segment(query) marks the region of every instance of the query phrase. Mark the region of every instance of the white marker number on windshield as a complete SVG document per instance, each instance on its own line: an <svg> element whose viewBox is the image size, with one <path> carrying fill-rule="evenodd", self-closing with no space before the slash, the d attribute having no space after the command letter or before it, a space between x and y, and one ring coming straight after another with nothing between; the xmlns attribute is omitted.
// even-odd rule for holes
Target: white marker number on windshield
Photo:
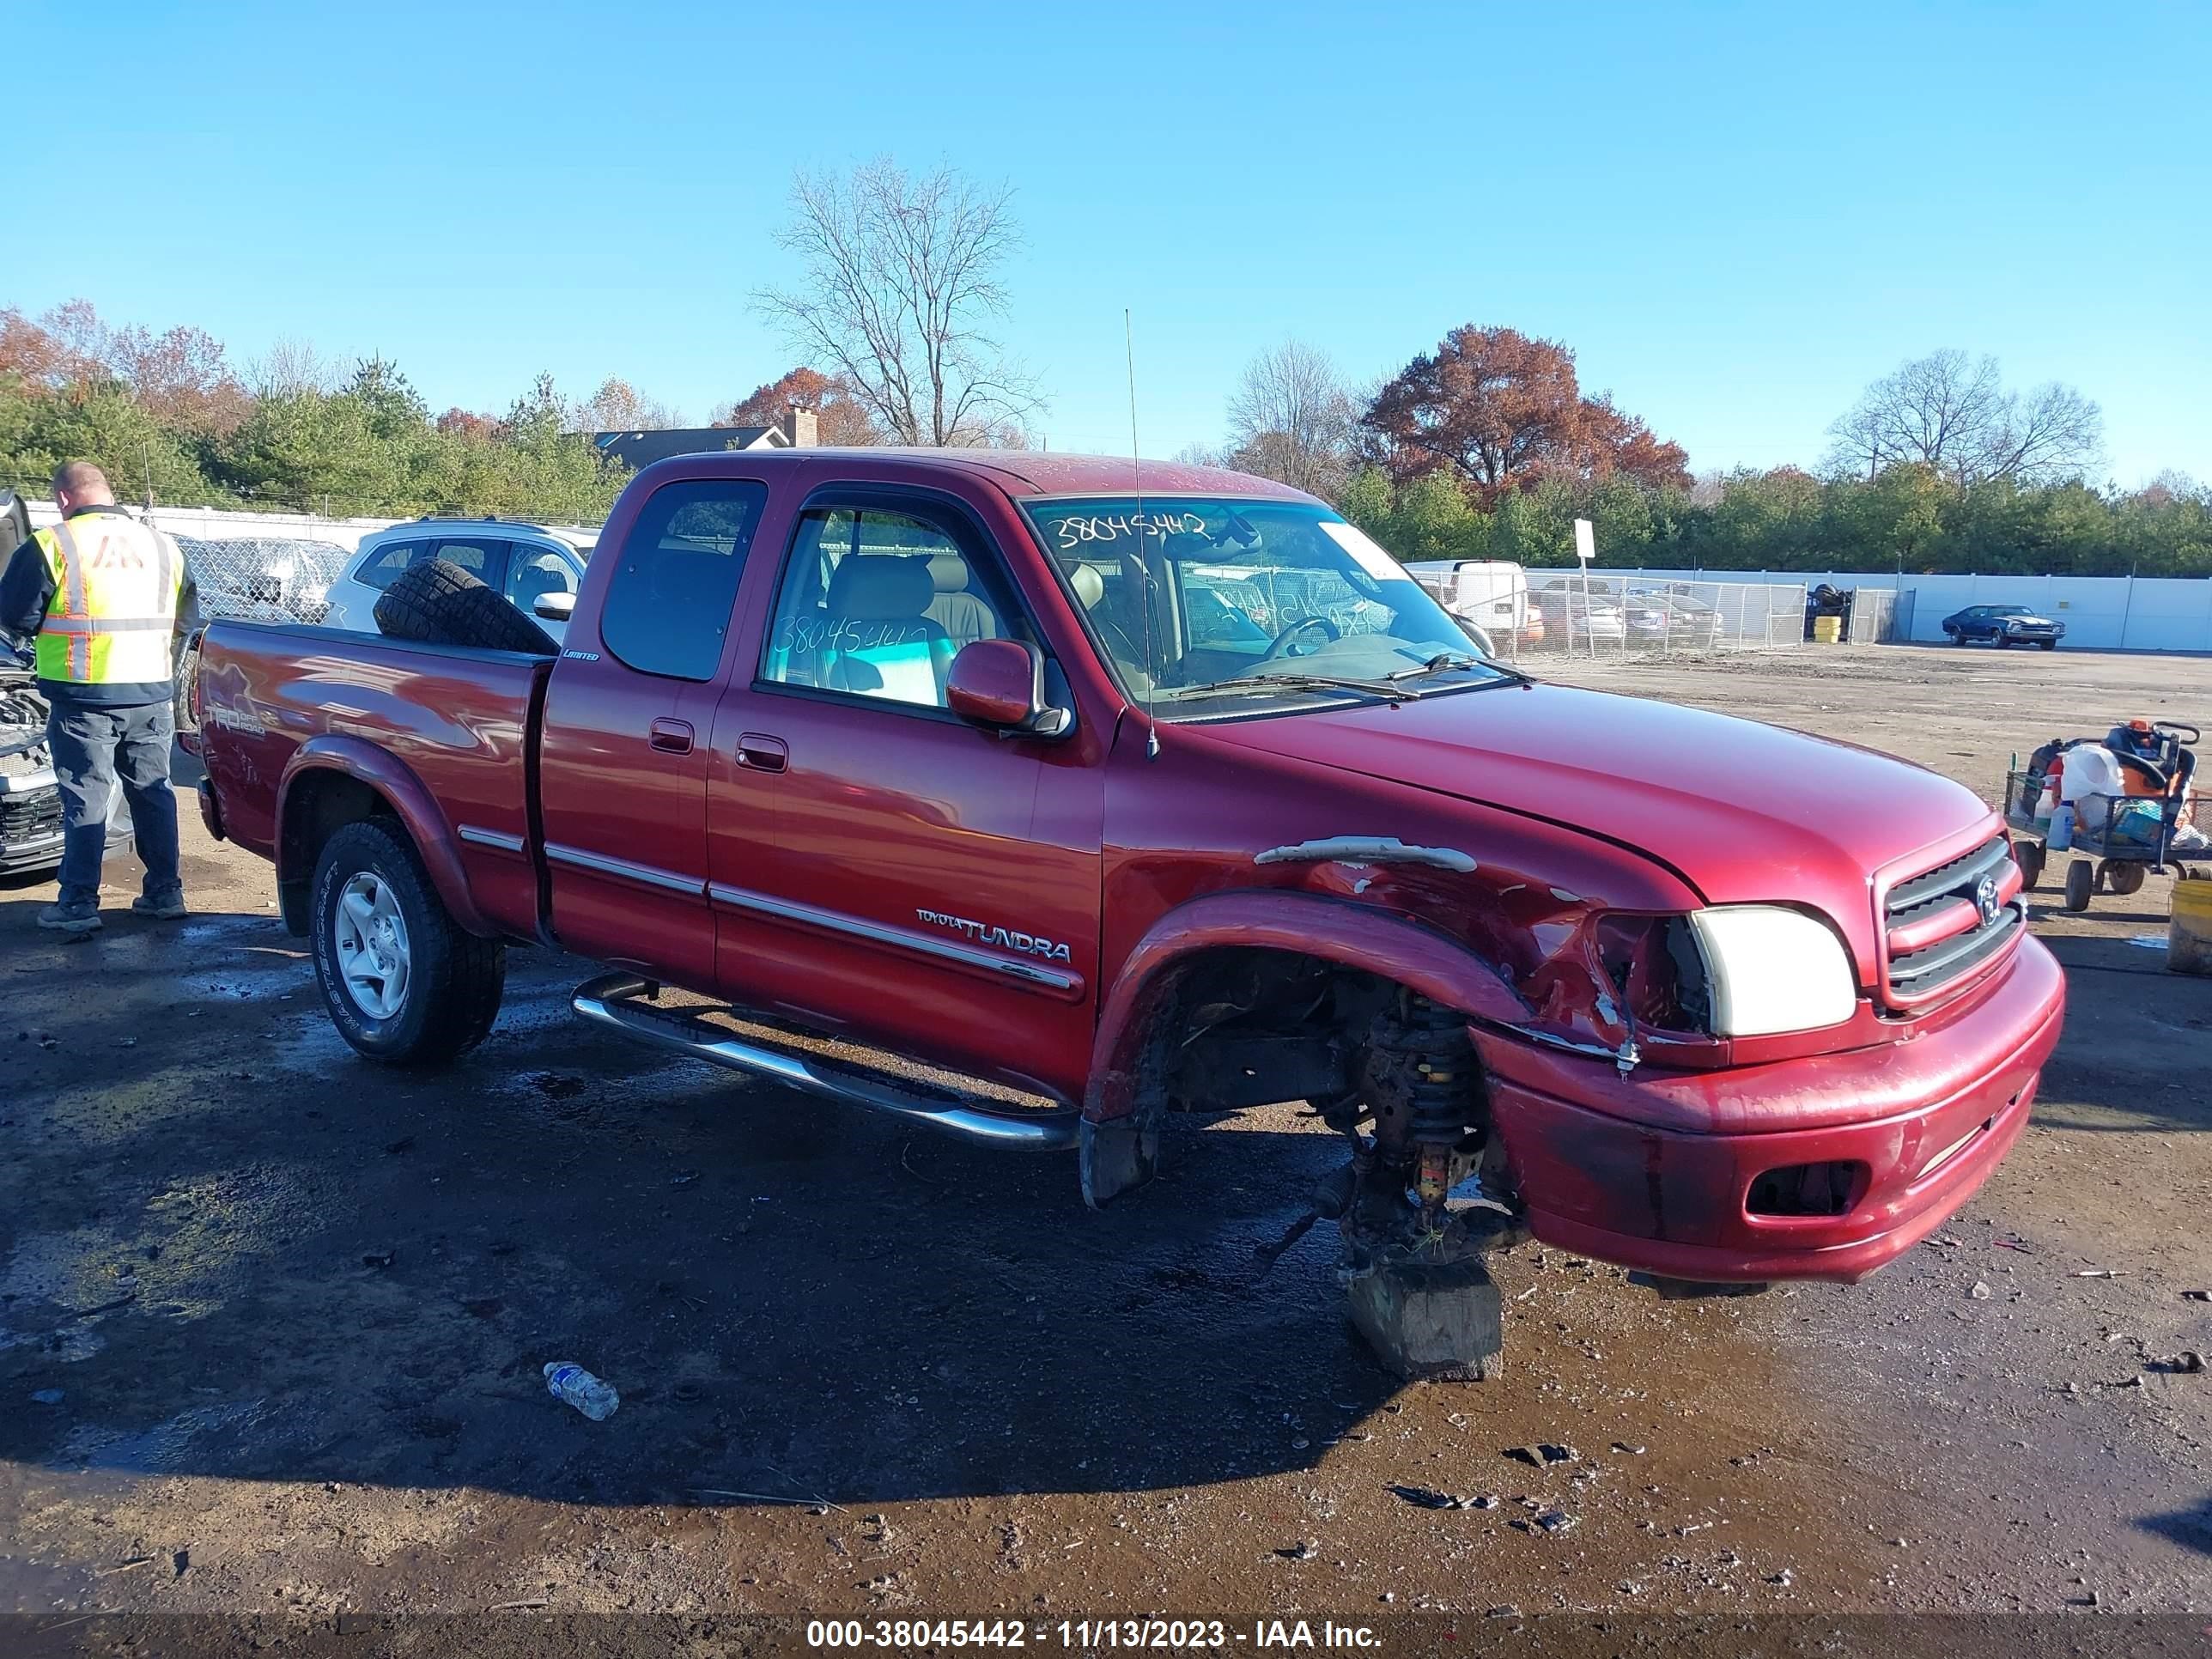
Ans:
<svg viewBox="0 0 2212 1659"><path fill-rule="evenodd" d="M1063 518L1055 529L1061 550L1066 550L1085 543L1116 540L1128 536L1164 538L1174 534L1203 532L1205 520L1194 512L1177 514L1136 514Z"/></svg>

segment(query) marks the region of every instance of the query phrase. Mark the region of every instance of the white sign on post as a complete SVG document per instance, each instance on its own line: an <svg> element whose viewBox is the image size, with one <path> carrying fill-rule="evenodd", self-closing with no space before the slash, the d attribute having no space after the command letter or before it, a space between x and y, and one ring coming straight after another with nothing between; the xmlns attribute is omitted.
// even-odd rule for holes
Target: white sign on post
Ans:
<svg viewBox="0 0 2212 1659"><path fill-rule="evenodd" d="M1594 529L1590 520L1577 518L1573 522L1576 553L1582 580L1582 597L1586 634L1593 659L1596 654L1596 641L1594 629L1591 626L1591 603L1589 582L1589 567L1595 556ZM1568 649L1571 652L1573 630L1570 615Z"/></svg>

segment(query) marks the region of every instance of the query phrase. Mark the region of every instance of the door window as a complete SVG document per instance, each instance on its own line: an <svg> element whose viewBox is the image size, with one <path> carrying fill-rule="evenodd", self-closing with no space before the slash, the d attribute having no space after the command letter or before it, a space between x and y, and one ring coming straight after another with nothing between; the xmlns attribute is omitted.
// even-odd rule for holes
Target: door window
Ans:
<svg viewBox="0 0 2212 1659"><path fill-rule="evenodd" d="M579 586L577 575L567 558L554 547L536 544L512 543L504 595L526 615L534 615L535 602L550 593L574 594Z"/></svg>
<svg viewBox="0 0 2212 1659"><path fill-rule="evenodd" d="M447 538L434 539L413 539L387 544L378 550L357 573L357 580L379 590L387 589L403 571L435 557L451 562L489 586L500 586L505 579L507 544L502 540Z"/></svg>
<svg viewBox="0 0 2212 1659"><path fill-rule="evenodd" d="M504 585L507 544L504 540L490 540L477 538L441 539L436 544L435 557L455 564L486 585L498 589Z"/></svg>
<svg viewBox="0 0 2212 1659"><path fill-rule="evenodd" d="M743 480L698 480L669 484L654 492L643 506L616 561L600 621L602 641L617 659L644 673L696 681L711 680L717 671L747 552L768 498L765 485Z"/></svg>
<svg viewBox="0 0 2212 1659"><path fill-rule="evenodd" d="M393 580L412 563L428 556L430 543L424 541L401 541L386 544L374 551L356 574L356 580L380 591L388 588Z"/></svg>
<svg viewBox="0 0 2212 1659"><path fill-rule="evenodd" d="M930 519L889 510L837 507L803 514L784 572L760 670L763 680L931 708L945 707L945 684L951 659L967 642L1012 635L1024 637L994 563L981 556L969 538Z"/></svg>

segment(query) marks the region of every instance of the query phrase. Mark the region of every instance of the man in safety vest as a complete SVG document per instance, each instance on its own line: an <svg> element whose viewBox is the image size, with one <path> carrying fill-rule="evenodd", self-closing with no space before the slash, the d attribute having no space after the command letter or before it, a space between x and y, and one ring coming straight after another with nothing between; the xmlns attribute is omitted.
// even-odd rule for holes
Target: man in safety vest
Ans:
<svg viewBox="0 0 2212 1659"><path fill-rule="evenodd" d="M0 569L0 629L35 641L38 690L49 703L48 742L63 802L65 835L58 901L40 911L39 927L80 935L102 927L98 893L110 812L118 781L129 805L146 881L131 908L139 915L173 920L187 914L179 875L177 810L168 778L173 727L173 636L194 620L194 589L180 551L170 536L119 511L101 470L80 460L58 468L52 484L61 523L34 533Z"/></svg>

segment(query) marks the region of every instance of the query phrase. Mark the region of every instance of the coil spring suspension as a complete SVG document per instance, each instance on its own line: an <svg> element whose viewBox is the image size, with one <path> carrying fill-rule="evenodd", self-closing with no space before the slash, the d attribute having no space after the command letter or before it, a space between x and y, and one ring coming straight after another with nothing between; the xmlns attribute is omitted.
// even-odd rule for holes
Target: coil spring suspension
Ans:
<svg viewBox="0 0 2212 1659"><path fill-rule="evenodd" d="M1418 1163L1417 1188L1424 1210L1440 1216L1449 1190L1450 1158L1476 1115L1478 1076L1463 1016L1425 998L1414 997L1408 1012L1407 1055L1413 1066L1409 1097L1410 1135Z"/></svg>

